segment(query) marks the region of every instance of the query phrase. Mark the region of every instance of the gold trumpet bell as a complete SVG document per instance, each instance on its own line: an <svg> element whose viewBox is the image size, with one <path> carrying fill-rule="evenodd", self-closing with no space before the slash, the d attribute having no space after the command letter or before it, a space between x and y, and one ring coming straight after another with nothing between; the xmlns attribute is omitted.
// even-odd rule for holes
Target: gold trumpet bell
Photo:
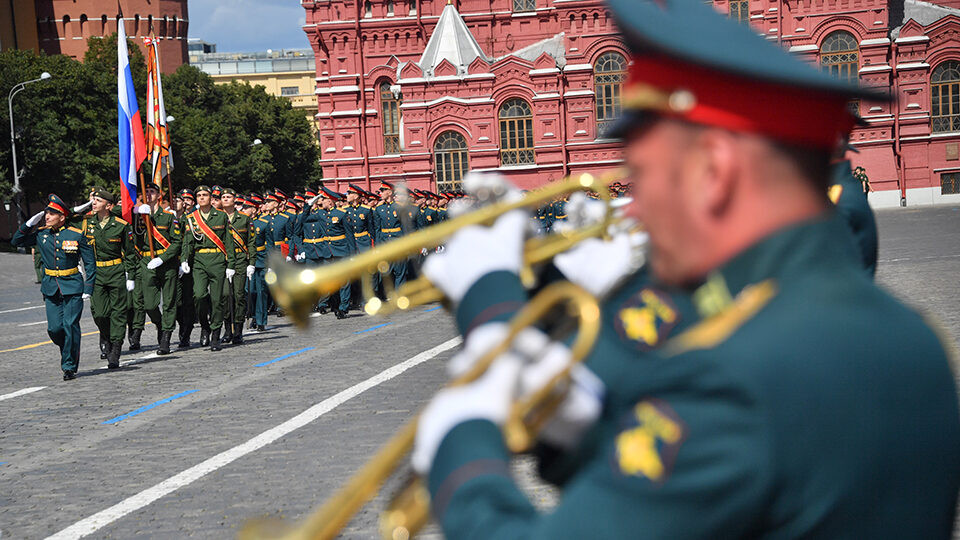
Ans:
<svg viewBox="0 0 960 540"><path fill-rule="evenodd" d="M328 294L319 268L312 268L285 261L282 255L273 252L268 259L268 266L270 270L266 273L264 278L272 293L275 301L286 310L287 314L294 323L302 329L308 326L309 316L322 296Z"/></svg>

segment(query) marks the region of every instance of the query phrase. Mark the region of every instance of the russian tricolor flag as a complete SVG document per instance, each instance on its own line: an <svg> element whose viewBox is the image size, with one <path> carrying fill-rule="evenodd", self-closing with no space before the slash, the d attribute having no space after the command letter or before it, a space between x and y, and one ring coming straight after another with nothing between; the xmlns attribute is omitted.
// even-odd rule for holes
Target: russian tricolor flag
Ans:
<svg viewBox="0 0 960 540"><path fill-rule="evenodd" d="M121 184L122 212L125 220L132 223L132 211L137 199L137 173L140 165L147 157L142 126L129 63L128 50L123 18L118 19L118 130L119 152L119 172Z"/></svg>

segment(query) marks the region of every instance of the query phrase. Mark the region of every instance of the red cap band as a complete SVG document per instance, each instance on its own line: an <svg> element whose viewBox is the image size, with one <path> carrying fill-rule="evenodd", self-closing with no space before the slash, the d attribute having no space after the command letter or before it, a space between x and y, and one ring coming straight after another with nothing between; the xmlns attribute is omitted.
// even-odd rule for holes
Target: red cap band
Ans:
<svg viewBox="0 0 960 540"><path fill-rule="evenodd" d="M66 216L67 215L69 214L68 210L62 206L56 203L51 201L52 202L48 202L47 208L52 208L57 211Z"/></svg>
<svg viewBox="0 0 960 540"><path fill-rule="evenodd" d="M656 108L658 113L700 124L725 128L734 131L761 134L775 139L806 146L831 149L836 145L839 136L847 134L853 126L854 119L847 109L848 98L842 95L759 80L655 55L634 56L624 94L624 107L629 109L631 88L647 85L672 96L683 90L693 99L678 109Z"/></svg>

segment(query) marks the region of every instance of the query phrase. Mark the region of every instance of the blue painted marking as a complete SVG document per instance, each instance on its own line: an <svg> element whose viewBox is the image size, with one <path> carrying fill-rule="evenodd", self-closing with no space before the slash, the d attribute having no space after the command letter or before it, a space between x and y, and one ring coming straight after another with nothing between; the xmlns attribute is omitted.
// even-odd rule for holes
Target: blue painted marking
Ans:
<svg viewBox="0 0 960 540"><path fill-rule="evenodd" d="M436 310L441 309L442 306L437 306L435 307L426 309L424 312L431 312Z"/></svg>
<svg viewBox="0 0 960 540"><path fill-rule="evenodd" d="M114 424L126 419L140 414L160 405L199 391L195 389L196 390L189 390L165 399L160 400L123 415L110 419L101 423L103 424Z"/></svg>
<svg viewBox="0 0 960 540"><path fill-rule="evenodd" d="M353 333L357 334L368 332L379 328L381 328L389 325L393 323L387 323L379 324L367 329L359 331Z"/></svg>
<svg viewBox="0 0 960 540"><path fill-rule="evenodd" d="M255 364L254 367L261 367L269 365L273 363L278 362L291 357L314 349L314 347L308 347L282 356L269 361L264 362L259 364Z"/></svg>
<svg viewBox="0 0 960 540"><path fill-rule="evenodd" d="M5 465L9 463L10 462L0 462L0 465Z"/></svg>

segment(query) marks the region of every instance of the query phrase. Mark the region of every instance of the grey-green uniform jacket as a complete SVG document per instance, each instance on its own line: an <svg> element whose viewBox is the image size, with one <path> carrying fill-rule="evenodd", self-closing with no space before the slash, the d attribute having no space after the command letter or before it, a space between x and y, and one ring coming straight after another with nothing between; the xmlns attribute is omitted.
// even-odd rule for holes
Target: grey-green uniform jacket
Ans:
<svg viewBox="0 0 960 540"><path fill-rule="evenodd" d="M560 506L548 515L540 515L510 479L506 451L499 429L486 420L467 421L454 428L441 444L428 481L434 512L448 538L659 538L675 540L711 538L903 538L950 539L960 479L960 426L956 385L942 344L923 318L874 285L861 270L839 219L826 217L781 230L738 255L688 294L703 318L625 368L617 398L606 399L602 416L582 444L591 446L565 487ZM472 287L457 311L460 328L472 328L517 304L519 285L506 287L508 273L488 274ZM616 332L627 320L604 320ZM600 343L603 354L615 354L616 348Z"/></svg>

